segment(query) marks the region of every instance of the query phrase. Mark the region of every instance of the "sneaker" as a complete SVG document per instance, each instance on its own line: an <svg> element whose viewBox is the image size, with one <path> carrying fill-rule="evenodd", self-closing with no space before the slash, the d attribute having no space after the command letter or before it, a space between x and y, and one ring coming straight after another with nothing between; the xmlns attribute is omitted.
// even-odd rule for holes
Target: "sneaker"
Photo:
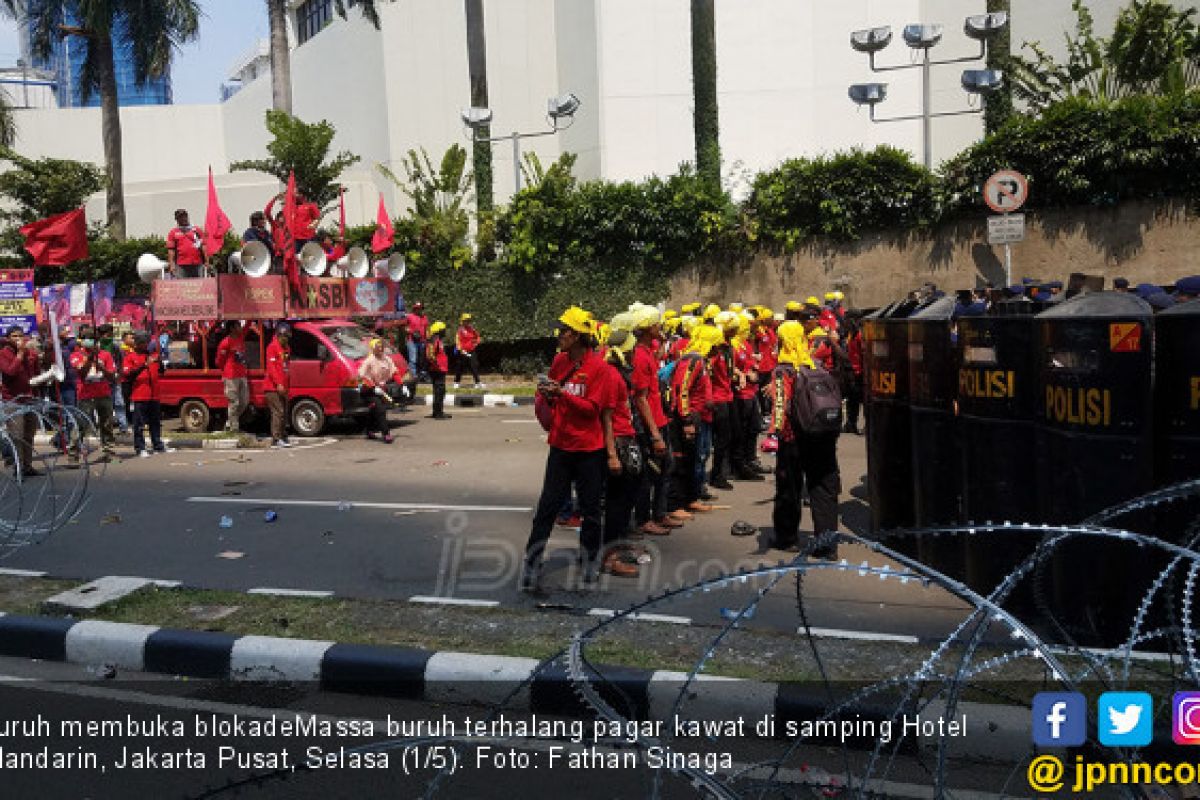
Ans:
<svg viewBox="0 0 1200 800"><path fill-rule="evenodd" d="M137 456L144 459L151 457L151 453L146 450L141 450L137 452Z"/></svg>
<svg viewBox="0 0 1200 800"><path fill-rule="evenodd" d="M765 481L765 477L761 473L747 469L734 474L734 480L741 481L761 482Z"/></svg>
<svg viewBox="0 0 1200 800"><path fill-rule="evenodd" d="M155 448L154 453L165 454L173 453L177 452L177 449L167 446L162 446L164 447Z"/></svg>
<svg viewBox="0 0 1200 800"><path fill-rule="evenodd" d="M393 443L394 439L393 435L388 434L383 436L382 441L387 444Z"/></svg>
<svg viewBox="0 0 1200 800"><path fill-rule="evenodd" d="M289 448L293 447L293 443L291 443L289 439L283 439L279 441L280 446L284 448Z"/></svg>
<svg viewBox="0 0 1200 800"><path fill-rule="evenodd" d="M731 490L735 487L723 476L720 476L716 478L710 479L709 484L710 487L726 491Z"/></svg>
<svg viewBox="0 0 1200 800"><path fill-rule="evenodd" d="M474 388L482 390L487 388L487 384L481 382L475 384Z"/></svg>
<svg viewBox="0 0 1200 800"><path fill-rule="evenodd" d="M271 445L271 449L283 449L291 446L282 440L274 440Z"/></svg>
<svg viewBox="0 0 1200 800"><path fill-rule="evenodd" d="M376 432L372 431L365 432L365 438L368 440L376 440L377 436Z"/></svg>
<svg viewBox="0 0 1200 800"><path fill-rule="evenodd" d="M519 583L519 590L523 592L535 593L540 590L541 566L525 564Z"/></svg>
<svg viewBox="0 0 1200 800"><path fill-rule="evenodd" d="M565 519L560 518L558 521L558 526L565 528L580 530L582 526L582 518L578 515L574 515Z"/></svg>

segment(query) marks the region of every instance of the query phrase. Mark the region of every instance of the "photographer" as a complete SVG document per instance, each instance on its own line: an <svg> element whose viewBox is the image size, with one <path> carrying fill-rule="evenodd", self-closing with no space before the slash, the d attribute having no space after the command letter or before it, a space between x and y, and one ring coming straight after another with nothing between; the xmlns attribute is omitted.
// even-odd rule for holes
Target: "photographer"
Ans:
<svg viewBox="0 0 1200 800"><path fill-rule="evenodd" d="M97 426L105 459L115 456L114 415L112 385L117 376L115 364L110 353L99 347L93 327L85 327L80 332L77 347L71 355L70 365L78 372L77 395L78 406L84 414L93 419ZM82 434L76 437L68 457L75 463L79 458Z"/></svg>
<svg viewBox="0 0 1200 800"><path fill-rule="evenodd" d="M234 319L226 323L226 335L218 347L216 358L216 367L221 370L225 395L228 401L228 415L226 430L235 433L240 431L240 418L248 406L250 397L246 363L246 344L242 324Z"/></svg>

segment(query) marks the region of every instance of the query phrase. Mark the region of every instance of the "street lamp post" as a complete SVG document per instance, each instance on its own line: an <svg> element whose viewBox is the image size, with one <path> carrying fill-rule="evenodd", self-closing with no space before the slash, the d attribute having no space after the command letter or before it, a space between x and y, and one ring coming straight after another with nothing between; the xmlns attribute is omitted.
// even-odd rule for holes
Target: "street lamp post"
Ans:
<svg viewBox="0 0 1200 800"><path fill-rule="evenodd" d="M557 97L549 98L547 108L547 118L550 130L524 133L514 131L510 134L491 137L481 137L476 135L477 131L490 125L493 117L492 111L488 108L470 107L462 111L461 118L466 128L471 130L472 141L494 143L504 141L511 141L514 166L514 193L521 191L521 140L553 135L570 128L582 101L571 92Z"/></svg>
<svg viewBox="0 0 1200 800"><path fill-rule="evenodd" d="M981 113L983 108L932 113L932 67L937 66L986 60L989 41L1009 23L1005 11L967 17L963 33L979 43L980 51L975 55L933 61L930 51L942 41L943 25L915 23L905 26L902 34L905 42L912 49L922 51L919 63L879 66L875 56L892 42L892 28L885 26L855 31L851 34L850 43L853 49L867 54L872 72L881 73L920 68L922 77L922 105L920 114L884 118L876 117L875 106L886 99L888 83L853 84L848 90L852 102L868 106L871 121L877 123L921 120L922 124L923 163L927 169L932 169L932 122L933 118ZM973 69L962 72L962 86L969 94L984 97L1002 87L1004 76L999 70Z"/></svg>

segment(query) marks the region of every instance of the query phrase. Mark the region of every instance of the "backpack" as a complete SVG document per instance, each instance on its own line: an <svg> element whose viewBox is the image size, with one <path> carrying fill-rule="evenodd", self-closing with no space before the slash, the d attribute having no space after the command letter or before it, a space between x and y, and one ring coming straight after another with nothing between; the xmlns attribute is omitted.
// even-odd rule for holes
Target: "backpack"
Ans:
<svg viewBox="0 0 1200 800"><path fill-rule="evenodd" d="M801 368L796 370L796 374L790 409L793 423L799 431L806 433L838 433L842 426L842 396L837 379L829 372L820 368Z"/></svg>

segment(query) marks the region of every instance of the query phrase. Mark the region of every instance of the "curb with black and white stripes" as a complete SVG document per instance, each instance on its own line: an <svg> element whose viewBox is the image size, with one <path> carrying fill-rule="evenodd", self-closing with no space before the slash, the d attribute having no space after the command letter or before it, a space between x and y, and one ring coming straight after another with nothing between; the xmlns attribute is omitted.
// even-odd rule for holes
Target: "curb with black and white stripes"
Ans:
<svg viewBox="0 0 1200 800"><path fill-rule="evenodd" d="M362 695L495 707L522 683L529 683L503 707L506 711L590 718L592 713L574 691L566 667L557 661L543 667L537 659L353 644L200 631L177 630L137 624L0 614L0 655L88 665L111 665L115 669L217 680L318 683L322 690ZM699 675L688 687L684 711L691 720L744 720L745 735L788 738L788 723L810 723L823 717L828 697L818 684L767 683ZM599 667L604 680L596 684L608 703L618 703L630 719L671 719L686 674L621 667ZM965 720L965 731L955 753L1020 757L1029 751L1029 713L1026 708L960 703L953 718ZM848 747L872 748L876 737L859 735L846 738ZM921 710L923 720L937 721L939 712L932 706ZM773 720L773 734L755 728L758 721ZM933 745L937 737L910 740Z"/></svg>
<svg viewBox="0 0 1200 800"><path fill-rule="evenodd" d="M444 402L446 406L463 407L509 407L533 405L534 400L533 396L523 396L504 394L456 394L450 393L445 396ZM418 395L413 403L418 405L433 406L433 395Z"/></svg>

